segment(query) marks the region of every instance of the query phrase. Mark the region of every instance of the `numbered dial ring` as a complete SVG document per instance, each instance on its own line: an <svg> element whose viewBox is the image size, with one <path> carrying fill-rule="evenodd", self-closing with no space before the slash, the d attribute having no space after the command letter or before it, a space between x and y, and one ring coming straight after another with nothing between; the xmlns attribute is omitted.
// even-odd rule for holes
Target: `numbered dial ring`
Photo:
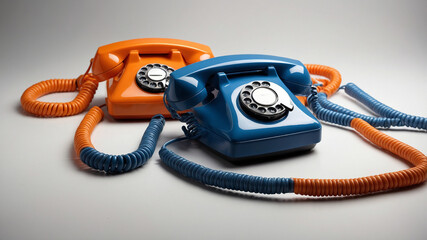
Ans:
<svg viewBox="0 0 427 240"><path fill-rule="evenodd" d="M144 90L150 92L164 92L169 83L170 75L174 70L174 69L166 65L156 63L152 63L154 64L149 64L139 69L136 75L136 81L139 87Z"/></svg>
<svg viewBox="0 0 427 240"><path fill-rule="evenodd" d="M249 84L245 85L240 92L239 97L239 101L242 108L245 113L258 119L264 121L270 121L279 119L283 117L288 114L288 112L293 110L294 106L287 92L281 87L274 83L265 81L254 81Z"/></svg>

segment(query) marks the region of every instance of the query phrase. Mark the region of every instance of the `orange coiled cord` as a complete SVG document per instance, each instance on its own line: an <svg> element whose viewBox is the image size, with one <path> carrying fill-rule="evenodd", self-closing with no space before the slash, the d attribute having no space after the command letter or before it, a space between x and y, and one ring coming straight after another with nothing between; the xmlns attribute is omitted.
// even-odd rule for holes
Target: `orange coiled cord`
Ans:
<svg viewBox="0 0 427 240"><path fill-rule="evenodd" d="M318 81L324 85L322 86L318 86L318 91L324 93L329 97L335 93L339 88L341 83L341 76L338 70L328 66L313 64L307 64L305 65L310 74L315 75L323 76L329 79L329 81L326 81L322 79L315 79L313 80Z"/></svg>
<svg viewBox="0 0 427 240"><path fill-rule="evenodd" d="M318 92L322 92L324 93L329 97L335 93L339 88L342 80L341 76L338 70L328 66L315 64L305 64L305 66L311 75L317 75L322 76L328 78L326 79L316 78L312 78L313 84L320 83L322 83L322 86L318 86L317 88ZM305 105L307 105L307 98L303 96L297 96L298 99Z"/></svg>
<svg viewBox="0 0 427 240"><path fill-rule="evenodd" d="M421 183L426 180L427 170L427 157L422 153L416 149L379 131L363 120L358 118L352 120L351 125L354 129L370 141L376 145L395 154L411 163L414 167L404 170L360 178L344 179L313 179L293 178L294 182L294 191L296 194L316 196L335 196L363 194L380 191L389 190L395 188L403 187Z"/></svg>
<svg viewBox="0 0 427 240"><path fill-rule="evenodd" d="M89 105L93 98L98 86L98 80L91 74L85 74L76 79L53 79L40 82L33 85L24 92L21 98L21 104L25 111L41 117L61 117L75 115L85 110ZM50 93L59 92L72 92L78 90L80 91L74 100L70 102L59 103L53 102L45 102L37 101L37 98Z"/></svg>
<svg viewBox="0 0 427 240"><path fill-rule="evenodd" d="M92 107L81 122L79 126L76 131L74 139L74 147L75 151L79 156L81 150L86 147L90 147L94 148L93 144L92 144L90 136L92 133L97 124L101 121L104 115L104 114L101 108L97 106L93 107Z"/></svg>

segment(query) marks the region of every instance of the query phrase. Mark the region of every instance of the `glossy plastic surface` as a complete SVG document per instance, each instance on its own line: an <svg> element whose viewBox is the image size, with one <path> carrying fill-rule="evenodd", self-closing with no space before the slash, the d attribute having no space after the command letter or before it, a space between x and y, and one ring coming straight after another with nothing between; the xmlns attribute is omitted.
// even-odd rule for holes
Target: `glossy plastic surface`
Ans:
<svg viewBox="0 0 427 240"><path fill-rule="evenodd" d="M231 55L218 57L194 64L186 68L174 72L171 76L174 80L170 82L170 86L178 91L168 91L168 103L177 110L182 110L191 108L203 101L206 95L205 88L208 81L218 72L223 72L227 74L234 73L266 70L270 66L275 66L280 78L285 79L287 87L295 94L300 94L304 95L309 92L309 88L311 85L311 81L309 73L302 63L296 60L274 56L266 55L244 54L242 55Z"/></svg>
<svg viewBox="0 0 427 240"><path fill-rule="evenodd" d="M158 38L144 38L140 39L135 39L118 42L99 47L94 58L92 70L93 74L103 80L105 80L115 76L123 69L125 60L132 50L136 50L141 54L150 54L157 55L161 54L165 55L170 54L171 50L174 49L179 51L187 64L193 63L213 57L212 53L209 47L205 45L193 42L178 39Z"/></svg>
<svg viewBox="0 0 427 240"><path fill-rule="evenodd" d="M219 153L235 160L262 155L268 155L280 152L303 148L307 146L313 146L320 141L321 133L321 124L293 94L303 94L310 90L311 80L306 68L298 61L279 57L263 55L232 55L211 59L188 66L172 73L170 85L166 92L167 101L176 111L194 107L192 110L198 122L203 128L204 132L198 140ZM238 94L244 86L253 81L264 81L274 83L283 88L291 98L292 103L296 107L283 118L268 122L258 120L246 114L239 105Z"/></svg>
<svg viewBox="0 0 427 240"><path fill-rule="evenodd" d="M116 118L150 118L157 114L170 115L163 103L163 93L153 93L142 90L135 81L135 76L140 68L151 63L157 63L167 65L175 69L178 69L192 63L213 57L213 54L208 46L187 41L173 39L155 38L149 38L145 39L137 39L119 42L100 47L93 61L92 73L101 81L107 79L107 97L106 101L110 115Z"/></svg>

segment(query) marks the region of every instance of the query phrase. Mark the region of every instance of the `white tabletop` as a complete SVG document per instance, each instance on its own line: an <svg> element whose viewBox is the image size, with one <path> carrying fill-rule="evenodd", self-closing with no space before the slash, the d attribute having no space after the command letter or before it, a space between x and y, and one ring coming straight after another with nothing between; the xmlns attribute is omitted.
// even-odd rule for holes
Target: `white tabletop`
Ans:
<svg viewBox="0 0 427 240"><path fill-rule="evenodd" d="M157 151L165 141L183 135L178 121L167 121L154 156L141 168L126 174L108 176L91 171L82 165L73 150L73 135L84 114L63 118L42 119L23 114L19 100L22 92L32 84L49 78L73 78L84 73L98 46L127 39L150 37L167 37L199 42L210 46L216 56L241 53L269 54L297 59L303 62L328 65L340 70L344 83L353 82L379 100L397 109L414 115L427 116L427 78L425 74L427 63L427 3L422 1L208 1L9 1L3 2L0 12L0 82L1 131L0 192L0 239L278 239L425 239L427 214L427 188L426 184L385 193L347 198L314 198L289 194L272 196L220 190L202 185L177 175L161 163ZM189 159L212 168L262 176L328 178L344 178L365 176L409 168L405 162L375 147L350 130L323 123L322 141L310 153L256 164L234 165L209 152L194 142L175 144L172 149ZM113 154L125 153L135 150L148 123L144 121L116 121L108 116L95 129L91 139L98 150ZM427 136L425 132L409 129L393 128L384 132L427 153ZM370 112L340 91L330 100L366 114ZM106 94L105 83L101 83L91 106L103 104ZM44 101L70 101L76 93L43 96Z"/></svg>

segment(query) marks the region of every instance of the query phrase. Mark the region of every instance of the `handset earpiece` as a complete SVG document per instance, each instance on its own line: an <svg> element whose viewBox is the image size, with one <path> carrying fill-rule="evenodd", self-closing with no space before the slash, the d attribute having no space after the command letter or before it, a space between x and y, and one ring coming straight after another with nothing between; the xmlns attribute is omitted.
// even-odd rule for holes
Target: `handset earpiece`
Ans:
<svg viewBox="0 0 427 240"><path fill-rule="evenodd" d="M298 63L300 64L293 66L288 69L285 70L279 75L282 80L287 87L291 90L294 95L301 95L306 96L310 94L311 87L312 83L310 75L308 71L302 63Z"/></svg>
<svg viewBox="0 0 427 240"><path fill-rule="evenodd" d="M179 69L171 74L169 85L165 93L167 103L176 111L181 111L192 108L202 102L208 97L208 93L206 88L204 79L199 80L196 78L188 76L181 77L177 77L175 73L178 72L179 74Z"/></svg>
<svg viewBox="0 0 427 240"><path fill-rule="evenodd" d="M117 56L113 53L109 53L107 52L103 53L103 47L100 47L97 52L94 58L93 59L92 71L93 75L97 78L99 82L110 79L111 78L117 75L122 71L124 67L124 63L123 62L127 55L122 57Z"/></svg>
<svg viewBox="0 0 427 240"><path fill-rule="evenodd" d="M209 59L213 57L211 54L199 50L195 50L191 49L192 50L189 50L182 52L182 54L187 64L192 64L197 62L202 61Z"/></svg>

